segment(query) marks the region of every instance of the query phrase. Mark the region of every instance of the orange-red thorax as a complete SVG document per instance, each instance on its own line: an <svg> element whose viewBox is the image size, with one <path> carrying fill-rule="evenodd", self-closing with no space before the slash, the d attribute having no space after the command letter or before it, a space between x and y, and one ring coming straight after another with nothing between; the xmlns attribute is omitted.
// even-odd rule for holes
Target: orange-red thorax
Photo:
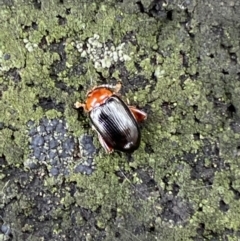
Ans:
<svg viewBox="0 0 240 241"><path fill-rule="evenodd" d="M87 98L85 104L85 109L88 111L90 111L94 108L104 103L107 99L113 95L113 92L107 88L105 87L100 87L92 90L87 94Z"/></svg>

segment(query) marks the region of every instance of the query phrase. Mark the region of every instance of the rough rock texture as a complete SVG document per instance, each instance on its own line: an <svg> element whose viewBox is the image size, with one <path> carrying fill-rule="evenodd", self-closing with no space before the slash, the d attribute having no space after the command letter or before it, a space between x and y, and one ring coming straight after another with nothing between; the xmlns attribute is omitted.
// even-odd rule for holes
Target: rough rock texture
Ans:
<svg viewBox="0 0 240 241"><path fill-rule="evenodd" d="M161 0L143 1L122 0L84 1L64 0L0 1L0 192L0 240L37 241L41 240L52 241L71 240L75 241L104 240L142 241L159 240L170 241L236 240L240 239L240 50L240 4L238 0L227 1ZM132 156L121 153L106 154L92 129L87 115L72 108L75 101L83 101L87 90L96 85L116 82L120 79L123 84L122 94L124 99L146 111L150 118L141 126L142 140L140 148Z"/></svg>

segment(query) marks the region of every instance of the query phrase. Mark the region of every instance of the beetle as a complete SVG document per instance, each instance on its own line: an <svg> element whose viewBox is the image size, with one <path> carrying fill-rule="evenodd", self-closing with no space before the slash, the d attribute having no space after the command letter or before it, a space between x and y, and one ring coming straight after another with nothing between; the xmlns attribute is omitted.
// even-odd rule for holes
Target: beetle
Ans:
<svg viewBox="0 0 240 241"><path fill-rule="evenodd" d="M85 112L89 113L89 115L93 128L97 132L100 143L107 153L113 152L114 150L119 151L131 153L137 149L140 145L141 135L138 123L146 119L147 118L147 114L133 106L128 106L121 98L119 92L122 86L120 82L115 85L103 85L97 86L87 92L86 99L85 103L77 102L74 104L75 108L79 108L83 107Z"/></svg>

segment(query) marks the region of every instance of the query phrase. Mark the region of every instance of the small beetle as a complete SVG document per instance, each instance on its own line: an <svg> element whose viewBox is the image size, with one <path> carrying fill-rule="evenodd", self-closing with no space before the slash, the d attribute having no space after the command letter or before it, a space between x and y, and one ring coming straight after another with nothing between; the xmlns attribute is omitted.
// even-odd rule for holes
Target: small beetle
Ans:
<svg viewBox="0 0 240 241"><path fill-rule="evenodd" d="M121 88L121 83L117 83L115 86L109 85L102 85L95 87L87 93L86 103L75 102L75 107L78 108L83 107L85 111L89 113L89 116L92 123L94 129L97 131L99 140L102 146L106 152L110 153L115 150L125 152L133 152L139 147L140 143L141 136L139 127L137 123L144 120L147 118L147 114L133 106L129 106L125 104L118 93Z"/></svg>

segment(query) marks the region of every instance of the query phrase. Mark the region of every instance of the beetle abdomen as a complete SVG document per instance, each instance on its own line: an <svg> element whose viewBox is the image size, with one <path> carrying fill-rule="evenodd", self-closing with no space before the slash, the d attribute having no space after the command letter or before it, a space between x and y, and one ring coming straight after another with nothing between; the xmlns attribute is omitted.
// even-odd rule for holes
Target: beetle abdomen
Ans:
<svg viewBox="0 0 240 241"><path fill-rule="evenodd" d="M105 103L91 110L90 114L90 118L94 126L103 139L107 144L109 146L116 150L127 152L132 152L138 148L140 143L140 131L137 123L134 117L129 109L125 103L116 95L112 95L111 97L107 99Z"/></svg>

